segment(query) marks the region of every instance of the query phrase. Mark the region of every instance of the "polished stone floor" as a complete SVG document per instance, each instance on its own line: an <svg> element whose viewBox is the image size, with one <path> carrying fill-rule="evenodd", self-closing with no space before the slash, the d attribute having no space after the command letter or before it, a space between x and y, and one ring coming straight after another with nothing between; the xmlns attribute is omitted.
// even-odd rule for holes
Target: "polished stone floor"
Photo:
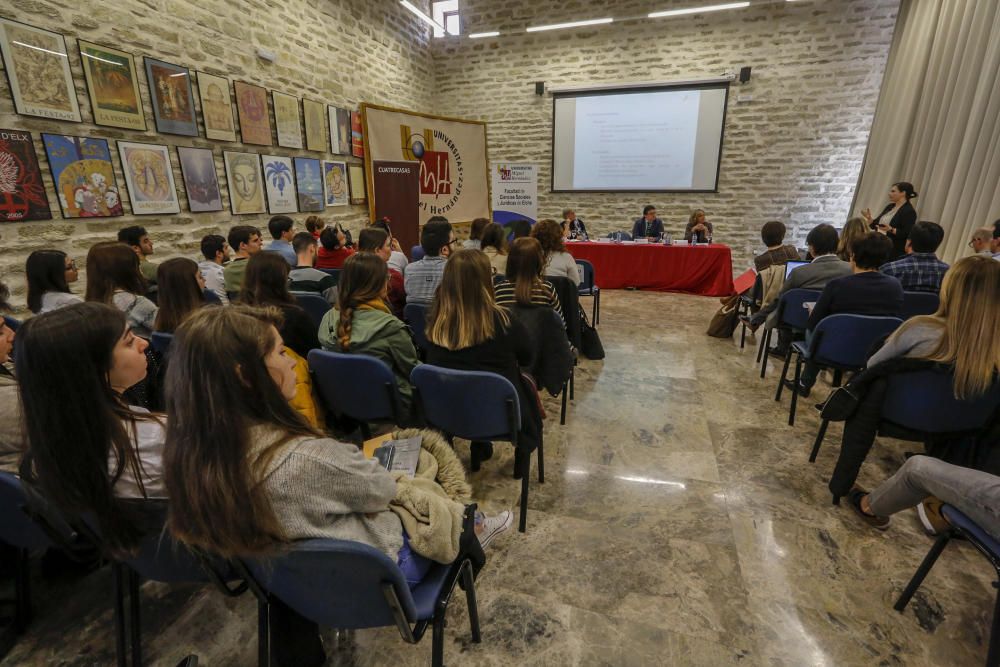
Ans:
<svg viewBox="0 0 1000 667"><path fill-rule="evenodd" d="M981 665L992 611L991 567L966 544L951 544L904 615L891 610L893 602L931 544L912 513L899 514L885 534L857 523L847 507L832 507L825 487L841 432L835 424L815 465L806 461L818 420L809 400L801 404L796 427L787 427L787 396L780 405L773 401L776 368L762 381L756 373L752 338L743 352L735 342L705 337L704 330L719 301L689 296L617 291L603 294L600 332L608 355L603 362L581 361L567 426L558 426L558 401L547 399L546 484L532 483L528 533L510 533L496 542L478 584L484 643L471 644L462 598L452 605L446 637L446 663L453 665L767 665L832 667L846 665ZM253 665L255 661L255 603L249 596L228 601L209 588L145 585L145 647L148 664L173 665L186 653L198 653L202 665ZM112 665L110 575L104 570L69 582L42 585L37 621L1 665ZM394 629L357 632L351 643L331 653L329 665L428 665L431 637L415 647L403 643ZM519 496L509 448L499 447L499 456L471 478L477 499L490 511L512 506ZM895 470L912 444L884 441L877 445L859 480L870 487Z"/></svg>

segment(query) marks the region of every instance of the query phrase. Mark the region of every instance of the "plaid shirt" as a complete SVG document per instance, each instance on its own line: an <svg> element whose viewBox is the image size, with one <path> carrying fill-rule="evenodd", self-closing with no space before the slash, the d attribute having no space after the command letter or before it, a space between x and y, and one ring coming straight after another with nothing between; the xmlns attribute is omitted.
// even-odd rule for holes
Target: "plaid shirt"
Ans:
<svg viewBox="0 0 1000 667"><path fill-rule="evenodd" d="M420 260L407 265L404 272L404 286L406 294L406 302L428 305L432 302L437 288L442 279L446 258L441 256L426 256Z"/></svg>
<svg viewBox="0 0 1000 667"><path fill-rule="evenodd" d="M913 253L884 265L879 270L884 274L898 278L905 291L928 292L939 292L944 275L950 266L939 260L934 253Z"/></svg>

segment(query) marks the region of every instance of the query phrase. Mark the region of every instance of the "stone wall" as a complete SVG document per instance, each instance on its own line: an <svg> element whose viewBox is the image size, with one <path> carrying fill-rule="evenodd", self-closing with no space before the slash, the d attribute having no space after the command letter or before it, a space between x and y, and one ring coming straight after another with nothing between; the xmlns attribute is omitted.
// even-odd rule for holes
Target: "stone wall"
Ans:
<svg viewBox="0 0 1000 667"><path fill-rule="evenodd" d="M147 132L134 132L94 125L75 38L80 38L133 53L141 71L143 54L204 72L355 110L362 101L426 110L433 107L433 62L428 48L429 30L392 0L289 0L277 4L253 0L119 0L113 3L91 1L81 5L60 0L8 0L0 11L2 16L64 34L84 123L60 122L15 114L7 82L0 83L0 128L31 131L52 209L53 221L0 224L0 277L13 288L15 305L23 305L23 269L25 257L36 248L61 248L71 254L82 268L87 250L96 241L114 239L118 228L133 224L145 225L154 241L157 261L179 253L196 258L203 234L226 230L234 224L250 224L265 228L268 214L234 216L230 213L222 150L353 160L310 151L236 144L205 140L200 108L197 118L201 138L159 134L155 130L144 71L138 75L148 128ZM180 216L131 216L87 220L62 218L41 140L41 132L108 138L126 211L131 211L114 140L139 141L169 145L181 208ZM213 148L225 210L217 213L189 213L174 145ZM329 208L323 216L357 230L368 215L367 206ZM258 45L278 54L273 65L255 56ZM301 222L307 215L299 213L292 216Z"/></svg>
<svg viewBox="0 0 1000 667"><path fill-rule="evenodd" d="M601 233L629 228L645 203L655 204L669 231L680 233L692 209L703 208L716 227L715 239L734 248L734 266L742 270L760 244L759 226L769 218L785 221L799 240L817 222L842 223L847 215L863 156L892 36L898 0L808 0L794 3L776 2L743 9L662 19L618 20L644 16L651 11L698 5L690 0L630 0L608 3L597 0L560 0L553 2L462 0L463 32L502 31L498 38L434 40L437 112L488 121L490 158L495 161L525 161L540 164L540 216L558 217L564 205L573 207L590 228ZM727 116L718 194L631 193L627 194L551 194L552 96L536 97L533 84L543 80L547 87L713 78L742 66L752 66L752 80L746 85L733 84ZM525 26L615 16L612 25L525 34ZM736 95L752 95L752 102L736 102Z"/></svg>

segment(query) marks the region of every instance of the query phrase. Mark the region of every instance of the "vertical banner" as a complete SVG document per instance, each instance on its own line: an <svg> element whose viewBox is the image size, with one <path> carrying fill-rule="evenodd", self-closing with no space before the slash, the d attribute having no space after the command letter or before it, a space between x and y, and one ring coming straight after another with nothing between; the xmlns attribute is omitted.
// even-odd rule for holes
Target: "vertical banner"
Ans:
<svg viewBox="0 0 1000 667"><path fill-rule="evenodd" d="M537 194L537 182L538 172L537 165L518 163L495 163L492 172L492 197L493 221L505 226L514 219L528 219L533 225L537 220L538 199Z"/></svg>
<svg viewBox="0 0 1000 667"><path fill-rule="evenodd" d="M384 161L376 160L372 162L373 185L370 197L374 202L376 220L388 216L393 236L399 240L402 251L409 256L410 249L419 242L419 217L420 187L419 183L420 163L412 161Z"/></svg>

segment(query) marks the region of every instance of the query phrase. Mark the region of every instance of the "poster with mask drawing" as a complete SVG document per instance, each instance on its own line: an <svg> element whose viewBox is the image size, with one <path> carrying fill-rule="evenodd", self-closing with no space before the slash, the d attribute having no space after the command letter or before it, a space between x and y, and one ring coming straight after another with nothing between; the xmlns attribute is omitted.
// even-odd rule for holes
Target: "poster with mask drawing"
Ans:
<svg viewBox="0 0 1000 667"><path fill-rule="evenodd" d="M220 211L224 208L218 181L213 151L209 149L186 147L177 147L178 156L181 166L182 175L189 205L189 210L194 213Z"/></svg>
<svg viewBox="0 0 1000 667"><path fill-rule="evenodd" d="M179 213L180 209L167 146L163 145L119 141L117 145L122 163L122 168L129 193L131 206L134 214L139 215Z"/></svg>
<svg viewBox="0 0 1000 667"><path fill-rule="evenodd" d="M297 212L297 198L291 158L271 155L262 155L265 182L268 206L268 210L272 214Z"/></svg>
<svg viewBox="0 0 1000 667"><path fill-rule="evenodd" d="M124 213L114 171L109 146L106 140L43 133L42 138L63 216L67 218L121 217Z"/></svg>
<svg viewBox="0 0 1000 667"><path fill-rule="evenodd" d="M259 154L224 151L224 159L232 213L237 215L261 213L265 213L264 189Z"/></svg>

